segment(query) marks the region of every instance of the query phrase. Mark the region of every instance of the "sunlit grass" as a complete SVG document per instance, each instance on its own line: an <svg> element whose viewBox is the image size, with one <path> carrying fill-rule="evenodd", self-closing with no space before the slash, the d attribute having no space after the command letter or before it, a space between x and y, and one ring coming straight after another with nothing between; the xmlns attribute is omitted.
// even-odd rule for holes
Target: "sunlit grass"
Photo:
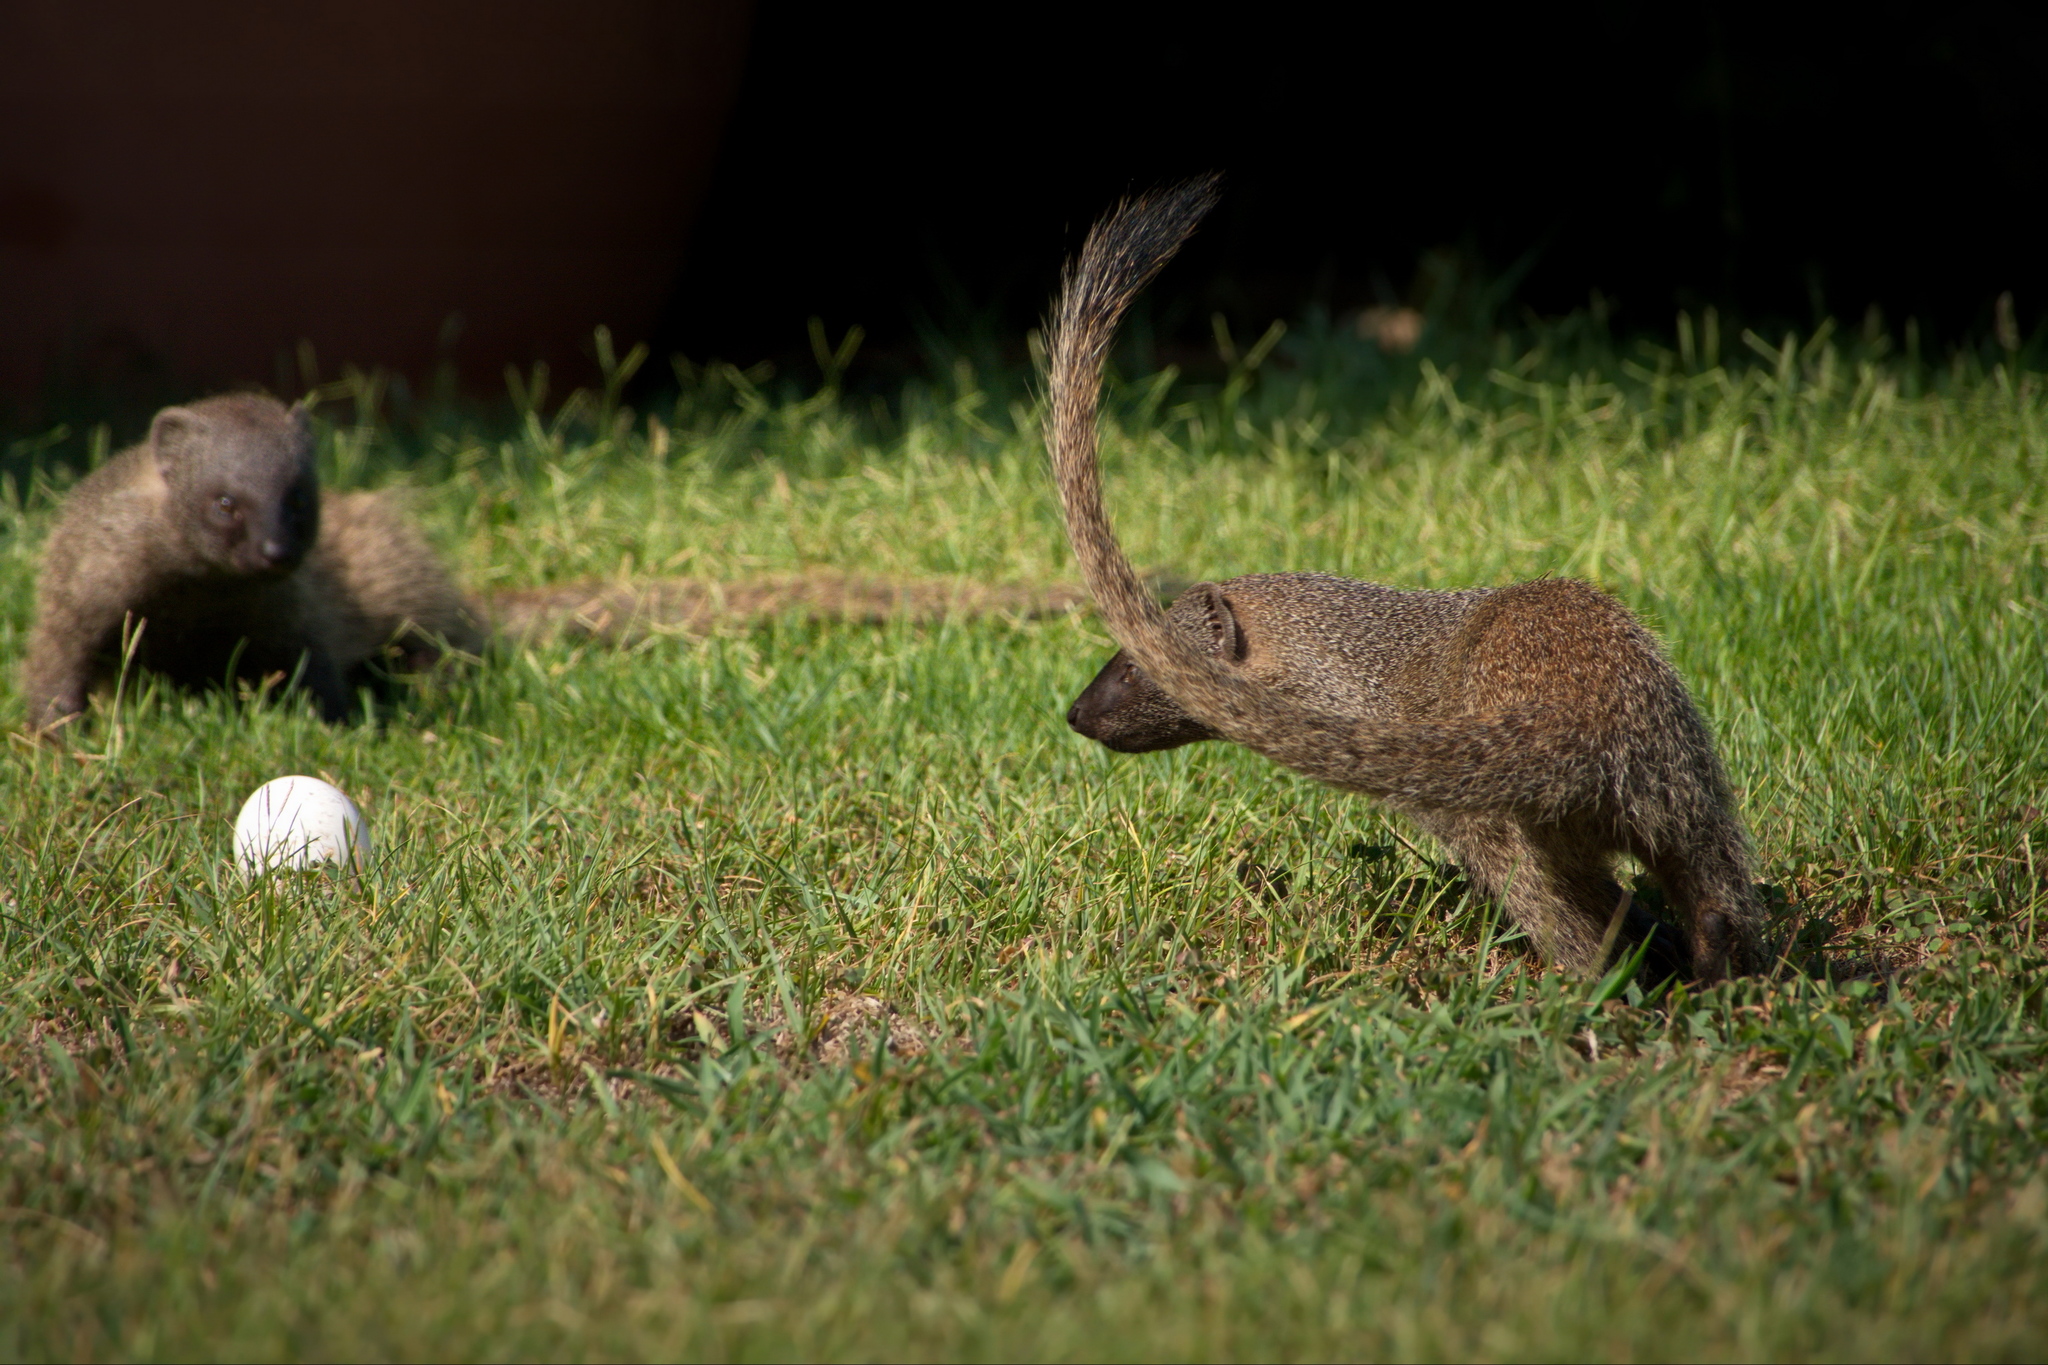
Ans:
<svg viewBox="0 0 2048 1365"><path fill-rule="evenodd" d="M1118 758L1065 731L1060 713L1110 649L1087 616L862 628L785 619L696 639L520 646L358 728L144 686L64 753L12 742L0 771L0 941L9 973L0 1091L7 1248L0 1260L0 1352L16 1356L1172 1356L2033 1357L2043 1346L2043 870L2047 407L2039 377L1967 358L1931 374L1864 340L1730 341L1615 352L1574 322L1517 347L1485 340L1406 362L1322 333L1207 387L1144 374L1117 385L1108 443L1110 504L1137 562L1191 578L1310 567L1422 587L1578 573L1614 590L1656 626L1720 735L1796 965L1649 1009L1540 969L1404 826L1223 746ZM456 423L394 435L367 402L324 434L330 486L409 483L420 515L478 591L589 578L839 570L1036 584L1071 578L1024 384L963 369L875 414L834 391L783 394L727 369L692 373L679 401L636 414L599 395L495 429ZM243 884L228 861L234 811L262 780L325 773L362 804L380 846L373 876ZM0 658L17 662L57 473L0 504ZM913 1044L812 1065L803 1046L854 993L892 1004Z"/></svg>

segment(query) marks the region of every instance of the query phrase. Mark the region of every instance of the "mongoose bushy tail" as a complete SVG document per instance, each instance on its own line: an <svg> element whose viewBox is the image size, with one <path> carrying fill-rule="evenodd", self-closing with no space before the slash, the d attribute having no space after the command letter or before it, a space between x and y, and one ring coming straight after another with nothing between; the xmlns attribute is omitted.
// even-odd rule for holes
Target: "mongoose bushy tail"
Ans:
<svg viewBox="0 0 2048 1365"><path fill-rule="evenodd" d="M1632 854L1657 876L1683 926L1683 943L1665 926L1657 962L1707 979L1762 966L1747 845L1707 729L1653 638L1617 600L1577 580L1546 579L1495 589L1416 593L1316 574L1257 575L1193 586L1163 612L1124 556L1103 509L1096 452L1100 372L1124 312L1217 201L1213 176L1121 204L1095 227L1065 274L1049 337L1048 446L1070 538L1089 588L1123 651L1076 702L1069 723L1114 748L1137 753L1215 737L1244 745L1309 777L1388 801L1445 843L1481 890L1499 896L1547 956L1579 970L1597 970L1602 944L1655 930L1610 875L1615 855Z"/></svg>
<svg viewBox="0 0 2048 1365"><path fill-rule="evenodd" d="M353 714L358 690L403 667L423 665L446 648L473 653L484 645L478 619L429 547L385 494L353 494L322 500L314 467L312 435L305 410L253 395L229 395L159 411L146 439L87 475L71 493L46 543L24 675L30 729L45 731L84 712L89 693L119 669L124 640L134 646L134 662L181 685L202 687L230 680L296 679L330 720Z"/></svg>

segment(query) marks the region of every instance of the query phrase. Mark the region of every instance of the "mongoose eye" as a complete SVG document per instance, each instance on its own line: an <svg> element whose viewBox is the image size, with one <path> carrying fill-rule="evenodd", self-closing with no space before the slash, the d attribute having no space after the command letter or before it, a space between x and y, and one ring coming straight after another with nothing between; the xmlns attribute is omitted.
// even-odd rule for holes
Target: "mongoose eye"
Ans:
<svg viewBox="0 0 2048 1365"><path fill-rule="evenodd" d="M237 503L234 497L225 494L218 497L215 501L215 510L218 517L226 522L238 519L240 515Z"/></svg>

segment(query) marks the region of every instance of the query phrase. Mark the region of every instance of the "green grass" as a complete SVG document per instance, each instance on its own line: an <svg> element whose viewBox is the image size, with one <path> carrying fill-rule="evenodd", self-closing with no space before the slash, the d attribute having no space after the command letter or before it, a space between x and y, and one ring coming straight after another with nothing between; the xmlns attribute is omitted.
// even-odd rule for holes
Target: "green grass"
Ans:
<svg viewBox="0 0 2048 1365"><path fill-rule="evenodd" d="M1853 340L1621 353L1582 324L1397 363L1325 331L1205 386L1149 375L1115 386L1109 496L1135 560L1195 577L1309 567L1425 587L1580 573L1614 590L1657 627L1720 734L1798 970L1652 1002L1544 971L1380 812L1220 746L1119 758L1065 731L1060 713L1110 649L1089 617L854 628L784 620L701 638L516 649L360 728L141 687L65 754L12 741L1 764L0 1355L11 1357L1164 1357L2037 1358L2048 1344L2047 949L2043 944L2048 402L2039 376L1965 356L1936 374ZM729 578L814 567L1036 583L1072 578L1021 385L964 368L880 411L714 369L653 415L592 398L493 436L453 421L399 438L364 411L325 434L330 486L411 482L421 516L479 588L648 573ZM228 863L232 816L263 779L324 772L362 803L379 846L373 876L242 882ZM36 474L0 499L0 660L20 659L36 550L64 476ZM928 1046L792 1060L851 991L888 1000Z"/></svg>

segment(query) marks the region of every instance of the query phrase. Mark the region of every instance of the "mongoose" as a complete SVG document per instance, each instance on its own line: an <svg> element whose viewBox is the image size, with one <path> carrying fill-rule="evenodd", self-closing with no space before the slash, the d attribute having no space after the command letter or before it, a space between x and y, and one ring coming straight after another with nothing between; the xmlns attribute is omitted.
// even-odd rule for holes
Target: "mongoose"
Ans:
<svg viewBox="0 0 2048 1365"><path fill-rule="evenodd" d="M181 685L197 687L239 679L295 678L330 721L353 714L357 687L378 681L381 664L421 667L445 647L475 653L484 643L476 618L432 552L387 499L372 493L320 498L307 412L264 397L232 394L158 412L146 440L112 458L77 484L47 541L25 671L29 726L44 731L84 711L88 692L119 669L124 636L136 640L135 661Z"/></svg>
<svg viewBox="0 0 2048 1365"><path fill-rule="evenodd" d="M1072 728L1122 752L1154 751L1212 738L1239 743L1314 779L1384 800L1446 845L1477 890L1500 899L1547 959L1580 973L1603 969L1603 949L1650 934L1647 967L1709 981L1764 966L1747 842L1708 730L1654 639L1617 600L1581 581L1548 578L1497 589L1408 591L1312 573L1253 575L1189 587L1164 613L1135 574L1103 512L1097 458L1097 407L1102 365L1123 312L1216 202L1213 176L1121 204L1096 225L1065 272L1050 331L1047 439L1067 530L1087 584L1121 649L1068 712ZM1659 925L1614 881L1613 862L1622 853L1636 857L1660 882L1679 930Z"/></svg>

